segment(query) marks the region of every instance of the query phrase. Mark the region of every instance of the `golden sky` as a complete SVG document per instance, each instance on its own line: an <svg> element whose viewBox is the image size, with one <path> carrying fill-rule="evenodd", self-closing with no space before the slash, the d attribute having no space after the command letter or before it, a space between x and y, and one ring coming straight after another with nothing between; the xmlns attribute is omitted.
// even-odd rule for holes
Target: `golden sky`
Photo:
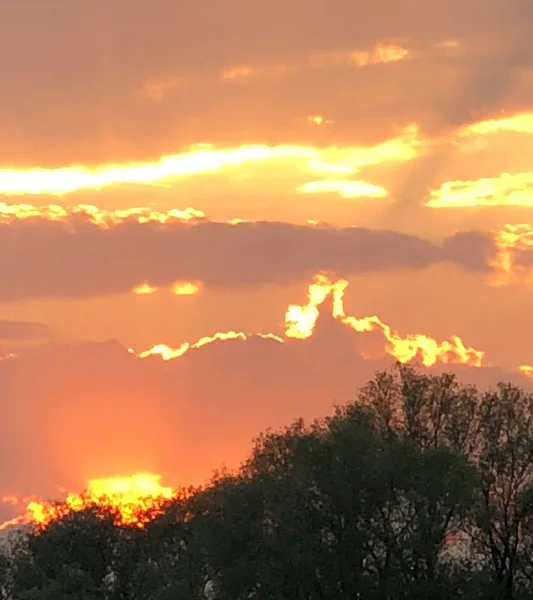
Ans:
<svg viewBox="0 0 533 600"><path fill-rule="evenodd" d="M172 485L203 481L222 461L233 467L244 456L253 436L270 426L278 427L299 416L314 417L351 398L360 384L393 359L418 361L430 369L456 368L469 380L489 384L503 378L530 385L533 360L530 308L533 283L533 53L530 41L533 5L523 0L334 0L294 0L290 2L77 0L70 2L21 0L0 5L0 131L0 376L5 412L0 439L0 466L9 472L0 493L49 494L59 486L78 487L91 478L146 472L163 474Z"/></svg>

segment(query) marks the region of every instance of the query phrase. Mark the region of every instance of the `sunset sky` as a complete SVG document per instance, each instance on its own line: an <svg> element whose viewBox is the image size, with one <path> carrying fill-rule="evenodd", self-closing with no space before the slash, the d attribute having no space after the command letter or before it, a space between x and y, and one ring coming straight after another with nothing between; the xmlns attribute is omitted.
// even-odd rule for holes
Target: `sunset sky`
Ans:
<svg viewBox="0 0 533 600"><path fill-rule="evenodd" d="M141 472L159 473L171 486L202 482L223 463L234 468L245 456L255 434L302 416L313 418L327 414L335 403L351 400L360 385L395 359L419 361L432 370L456 369L464 379L484 385L506 379L531 388L533 261L533 3L529 0L273 0L269 2L156 0L22 0L0 3L0 88L0 395L0 495L50 495L61 489L78 489L91 479ZM0 516L12 510L8 501L0 505Z"/></svg>

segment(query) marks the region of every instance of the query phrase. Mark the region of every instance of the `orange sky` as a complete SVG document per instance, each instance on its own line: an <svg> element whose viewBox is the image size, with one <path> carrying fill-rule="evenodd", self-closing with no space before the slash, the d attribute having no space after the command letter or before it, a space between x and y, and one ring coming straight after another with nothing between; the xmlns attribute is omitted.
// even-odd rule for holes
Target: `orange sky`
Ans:
<svg viewBox="0 0 533 600"><path fill-rule="evenodd" d="M149 3L101 0L64 3L22 1L0 5L0 63L5 91L0 98L0 273L0 372L7 415L0 433L0 464L11 473L0 486L0 494L53 494L59 485L77 489L90 479L139 472L161 473L172 486L202 481L223 462L233 467L245 454L252 437L269 426L279 426L300 415L314 417L351 398L360 384L393 357L420 359L434 369L455 367L457 356L463 356L462 376L485 384L507 377L529 386L529 370L519 368L533 363L530 297L533 292L533 74L530 44L531 6L519 0L339 1L333 5L321 0L259 3L153 0ZM287 308L306 305L308 289L320 272L337 291L344 280L343 312L335 311L331 294L297 317L319 319L311 335L291 336Z"/></svg>

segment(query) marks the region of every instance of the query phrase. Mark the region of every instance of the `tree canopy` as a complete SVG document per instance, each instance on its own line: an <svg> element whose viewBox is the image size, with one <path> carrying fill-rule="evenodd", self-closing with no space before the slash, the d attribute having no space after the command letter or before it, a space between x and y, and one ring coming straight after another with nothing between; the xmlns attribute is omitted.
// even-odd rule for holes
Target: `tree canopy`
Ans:
<svg viewBox="0 0 533 600"><path fill-rule="evenodd" d="M453 374L433 375L399 363L394 369L379 373L359 391L354 401L336 409L332 416L307 424L299 420L281 431L262 433L254 443L250 455L236 472L219 474L205 487L183 492L143 527L119 525L105 508L96 506L68 513L44 527L31 528L0 559L0 584L5 598L25 600L97 599L204 600L325 600L348 599L381 600L520 600L533 597L533 395L506 383L486 392L461 384Z"/></svg>

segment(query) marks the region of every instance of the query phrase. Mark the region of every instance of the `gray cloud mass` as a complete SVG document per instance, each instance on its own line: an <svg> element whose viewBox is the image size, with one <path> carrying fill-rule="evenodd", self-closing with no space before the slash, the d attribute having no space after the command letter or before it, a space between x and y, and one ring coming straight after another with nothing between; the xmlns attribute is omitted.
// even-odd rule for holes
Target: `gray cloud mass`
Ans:
<svg viewBox="0 0 533 600"><path fill-rule="evenodd" d="M494 250L490 235L482 233L459 233L445 239L440 246L419 237L391 231L381 231L355 227L303 226L277 222L248 222L235 225L219 222L202 221L193 225L125 222L106 229L78 219L65 223L32 219L0 225L0 267L3 277L0 301L15 301L34 298L88 297L127 292L143 282L158 286L170 285L177 280L202 281L209 288L233 288L306 282L317 272L322 271L341 277L365 273L425 268L440 262L451 262L467 269L483 273Z"/></svg>

